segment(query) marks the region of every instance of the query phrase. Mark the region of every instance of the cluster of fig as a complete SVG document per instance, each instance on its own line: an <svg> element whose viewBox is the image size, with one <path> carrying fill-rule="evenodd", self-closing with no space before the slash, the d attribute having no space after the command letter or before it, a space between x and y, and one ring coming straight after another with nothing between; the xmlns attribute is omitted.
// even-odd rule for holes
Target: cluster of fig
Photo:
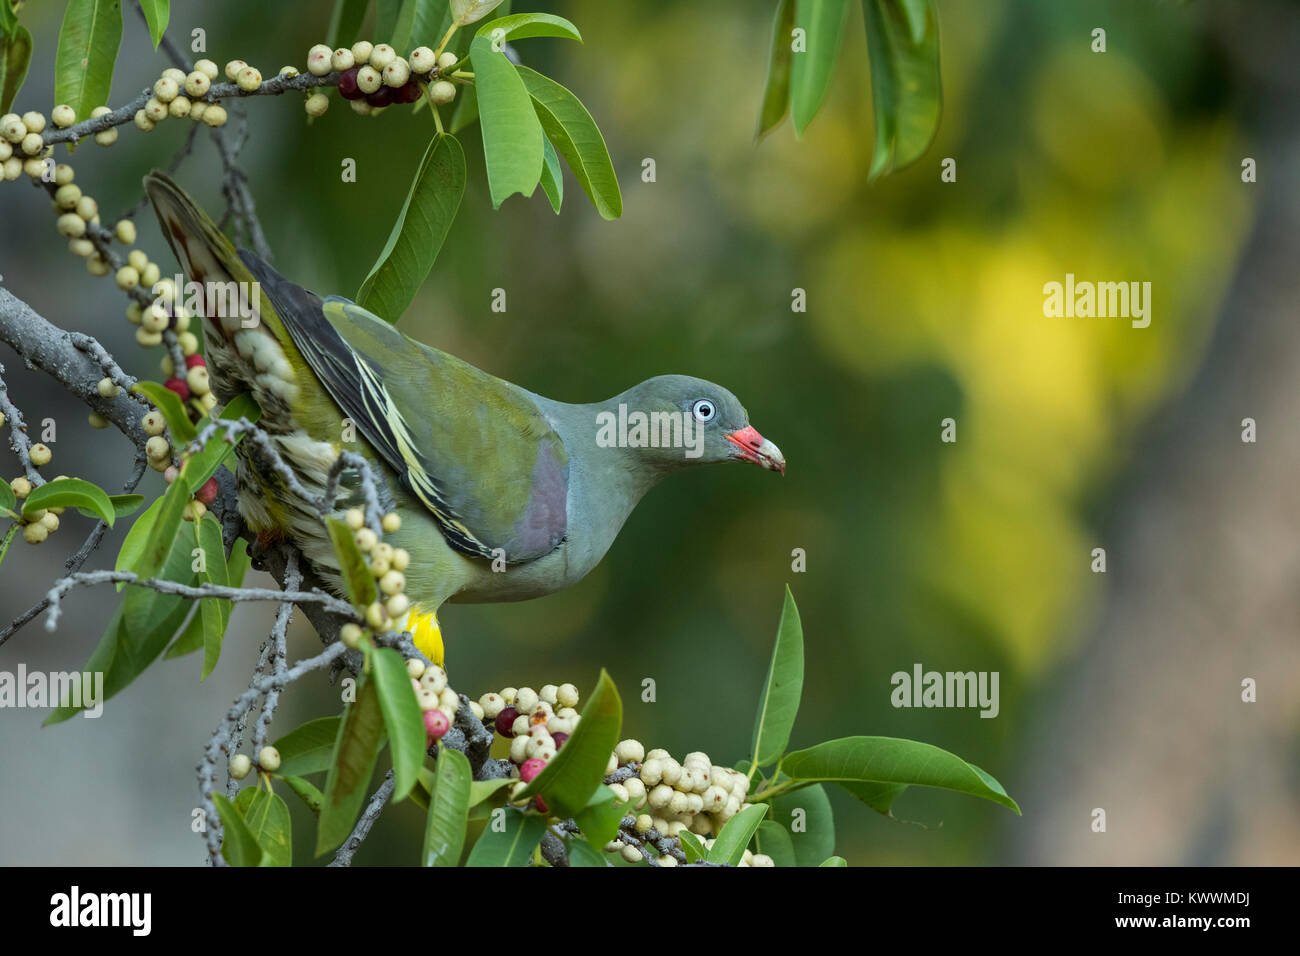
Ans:
<svg viewBox="0 0 1300 956"><path fill-rule="evenodd" d="M214 128L224 126L228 119L227 111L221 104L206 98L212 83L220 80L221 72L215 61L200 58L189 73L174 67L166 69L152 87L153 95L134 116L134 123L141 131L150 132L160 123L170 118L187 118ZM245 92L254 92L261 86L262 78L259 71L240 60L228 62L224 69L226 78L235 83Z"/></svg>
<svg viewBox="0 0 1300 956"><path fill-rule="evenodd" d="M35 510L29 514L22 514L21 503L33 491L33 485L27 477L21 475L9 481L9 486L20 505L14 510L18 512L17 518L24 541L34 545L44 542L48 536L58 529L60 524L59 516L64 513L64 507L53 507ZM28 451L32 464L39 467L48 463L52 457L52 453L46 444L40 443L31 446ZM57 481L67 477L61 475L52 480ZM3 424L3 415L0 415L0 424Z"/></svg>
<svg viewBox="0 0 1300 956"><path fill-rule="evenodd" d="M410 563L410 553L401 547L396 548L381 539L377 533L367 526L365 512L360 508L351 508L344 513L344 522L353 533L355 542L365 559L368 571L374 576L378 592L378 598L364 609L366 624L376 632L396 630L411 609L410 601L404 592L406 584L405 572ZM363 633L360 625L350 624L342 628L341 637L345 644L353 648L359 647ZM401 528L401 517L393 511L381 516L380 525L383 534L393 534Z"/></svg>
<svg viewBox="0 0 1300 956"><path fill-rule="evenodd" d="M450 51L438 53L426 46L417 47L408 57L401 57L392 46L385 43L375 44L362 40L348 48L331 49L323 44L314 45L308 53L308 71L317 77L338 73L338 89L341 96L351 102L353 110L364 115L394 104L413 103L425 95L435 104L449 104L456 96L456 84L445 78L455 70L459 58ZM311 116L321 116L328 108L328 97L318 91L307 98L306 111Z"/></svg>

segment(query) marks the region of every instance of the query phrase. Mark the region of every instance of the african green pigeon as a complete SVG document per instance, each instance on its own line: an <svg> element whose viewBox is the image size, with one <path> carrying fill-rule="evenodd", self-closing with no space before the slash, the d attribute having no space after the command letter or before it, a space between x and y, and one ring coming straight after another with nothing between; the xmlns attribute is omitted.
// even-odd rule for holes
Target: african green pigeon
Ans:
<svg viewBox="0 0 1300 956"><path fill-rule="evenodd" d="M381 507L399 513L402 526L386 540L410 553L405 590L413 610L404 623L425 655L440 663L443 649L435 613L444 602L516 601L544 595L578 582L600 561L640 498L663 477L693 464L744 460L784 474L783 454L749 424L745 410L729 391L711 382L676 374L651 378L603 402L569 405L542 397L414 340L344 297L319 297L282 277L256 255L234 248L207 215L163 173L153 172L144 181L166 238L192 281L206 289L205 354L218 402L248 391L262 407L261 423L304 490L317 499L324 493L329 471L343 448L360 452L382 478ZM238 506L258 535L290 537L328 586L342 594L338 561L316 507L243 442L239 447ZM213 306L224 283L261 283L251 302L256 317ZM347 474L336 508L361 504L356 474Z"/></svg>

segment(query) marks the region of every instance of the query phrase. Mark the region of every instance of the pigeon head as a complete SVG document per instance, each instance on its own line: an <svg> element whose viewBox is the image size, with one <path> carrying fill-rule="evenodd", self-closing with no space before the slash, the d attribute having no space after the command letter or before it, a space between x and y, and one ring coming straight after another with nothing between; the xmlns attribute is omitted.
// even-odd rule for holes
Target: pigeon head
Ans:
<svg viewBox="0 0 1300 956"><path fill-rule="evenodd" d="M664 375L648 379L607 402L597 420L601 430L597 443L608 447L613 444L637 450L640 458L658 471L672 471L691 464L736 461L748 462L785 475L785 459L777 446L762 436L750 423L745 409L733 393L715 383L685 375Z"/></svg>

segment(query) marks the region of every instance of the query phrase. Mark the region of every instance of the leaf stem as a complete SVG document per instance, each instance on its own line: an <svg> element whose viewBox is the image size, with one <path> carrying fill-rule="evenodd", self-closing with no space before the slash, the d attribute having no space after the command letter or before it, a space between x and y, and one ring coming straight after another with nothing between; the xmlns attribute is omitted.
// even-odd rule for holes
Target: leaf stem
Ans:
<svg viewBox="0 0 1300 956"><path fill-rule="evenodd" d="M459 25L453 21L444 35L435 51L435 60L443 51L457 29Z"/></svg>

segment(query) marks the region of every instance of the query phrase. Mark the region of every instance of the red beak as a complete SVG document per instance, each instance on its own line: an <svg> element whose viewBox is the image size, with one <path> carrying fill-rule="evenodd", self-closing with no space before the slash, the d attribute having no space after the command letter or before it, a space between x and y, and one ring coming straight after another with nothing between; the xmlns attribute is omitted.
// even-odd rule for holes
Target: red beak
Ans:
<svg viewBox="0 0 1300 956"><path fill-rule="evenodd" d="M784 457L777 446L765 438L752 426L747 426L732 433L725 435L726 439L739 449L738 458L757 464L766 469L785 474L786 464Z"/></svg>

